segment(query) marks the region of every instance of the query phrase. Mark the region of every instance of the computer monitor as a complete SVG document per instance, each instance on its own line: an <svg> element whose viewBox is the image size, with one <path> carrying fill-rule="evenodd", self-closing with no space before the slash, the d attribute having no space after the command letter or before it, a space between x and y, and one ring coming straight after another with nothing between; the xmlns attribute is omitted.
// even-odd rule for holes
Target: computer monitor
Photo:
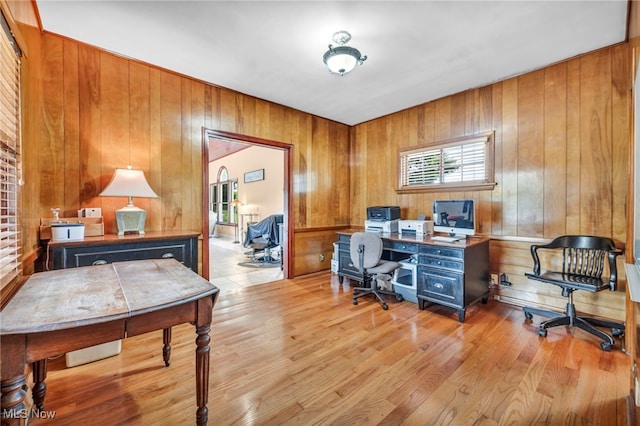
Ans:
<svg viewBox="0 0 640 426"><path fill-rule="evenodd" d="M450 237L462 239L466 238L466 236L475 234L475 223L474 219L475 215L473 200L437 200L433 202L433 213L434 231L448 233Z"/></svg>

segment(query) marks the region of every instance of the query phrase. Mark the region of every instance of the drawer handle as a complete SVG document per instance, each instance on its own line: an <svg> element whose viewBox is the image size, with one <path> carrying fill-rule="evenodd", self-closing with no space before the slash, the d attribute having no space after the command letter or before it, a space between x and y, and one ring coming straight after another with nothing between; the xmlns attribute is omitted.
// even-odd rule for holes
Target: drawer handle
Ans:
<svg viewBox="0 0 640 426"><path fill-rule="evenodd" d="M437 261L436 264L438 265L442 265L442 262L441 261Z"/></svg>
<svg viewBox="0 0 640 426"><path fill-rule="evenodd" d="M92 266L100 265L104 265L108 263L106 260L100 259L95 261L92 264Z"/></svg>
<svg viewBox="0 0 640 426"><path fill-rule="evenodd" d="M435 283L434 286L436 289L440 290L444 289L444 285L440 283Z"/></svg>
<svg viewBox="0 0 640 426"><path fill-rule="evenodd" d="M174 258L175 257L173 253L164 253L162 256L163 259L172 258Z"/></svg>

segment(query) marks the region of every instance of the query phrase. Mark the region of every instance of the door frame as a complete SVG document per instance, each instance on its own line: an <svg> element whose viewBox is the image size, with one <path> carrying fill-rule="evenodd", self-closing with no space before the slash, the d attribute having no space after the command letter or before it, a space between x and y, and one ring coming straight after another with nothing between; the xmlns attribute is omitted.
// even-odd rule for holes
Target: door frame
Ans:
<svg viewBox="0 0 640 426"><path fill-rule="evenodd" d="M246 135L203 127L202 134L203 181L202 204L203 224L202 276L209 281L209 246L208 242L209 234L209 164L210 140L213 139L279 149L284 151L284 233L285 244L283 256L283 266L284 280L293 276L293 264L292 259L295 252L292 229L293 205L290 199L292 192L293 145L281 142L264 139Z"/></svg>

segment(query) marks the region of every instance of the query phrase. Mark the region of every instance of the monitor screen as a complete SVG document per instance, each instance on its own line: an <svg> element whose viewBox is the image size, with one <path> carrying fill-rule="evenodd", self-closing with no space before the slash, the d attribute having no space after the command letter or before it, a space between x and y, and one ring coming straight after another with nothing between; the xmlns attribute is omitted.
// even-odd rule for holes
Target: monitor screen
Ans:
<svg viewBox="0 0 640 426"><path fill-rule="evenodd" d="M433 213L434 231L439 232L445 232L451 235L475 235L474 210L474 200L436 200L433 204Z"/></svg>

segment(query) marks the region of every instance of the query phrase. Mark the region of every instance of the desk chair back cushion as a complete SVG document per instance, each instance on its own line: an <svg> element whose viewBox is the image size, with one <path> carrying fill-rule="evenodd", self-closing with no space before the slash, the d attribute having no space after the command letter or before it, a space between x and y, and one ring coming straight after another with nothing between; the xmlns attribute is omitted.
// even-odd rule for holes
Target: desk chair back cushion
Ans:
<svg viewBox="0 0 640 426"><path fill-rule="evenodd" d="M351 235L350 250L350 257L354 265L358 266L359 271L362 272L377 265L382 257L383 247L382 239L377 235L373 233L361 232L357 232ZM363 250L362 265L360 261L360 250Z"/></svg>
<svg viewBox="0 0 640 426"><path fill-rule="evenodd" d="M611 239L605 237L583 236L563 236L555 239L550 244L538 246L532 245L531 252L534 262L533 275L527 274L531 278L540 278L544 281L561 286L591 291L599 291L608 287L612 291L616 291L617 273L615 258L620 252ZM562 263L561 272L541 271L541 263L538 253L538 249L555 249L562 250ZM602 281L602 275L608 263L609 273L609 282Z"/></svg>

